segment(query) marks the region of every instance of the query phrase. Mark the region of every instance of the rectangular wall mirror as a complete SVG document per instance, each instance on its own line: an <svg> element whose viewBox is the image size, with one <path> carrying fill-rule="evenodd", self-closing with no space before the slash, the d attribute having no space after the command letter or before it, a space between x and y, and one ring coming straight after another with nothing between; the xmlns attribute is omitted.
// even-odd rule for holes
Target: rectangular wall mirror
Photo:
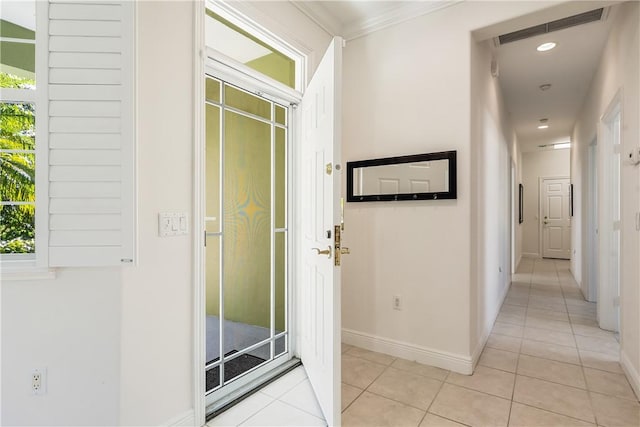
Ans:
<svg viewBox="0 0 640 427"><path fill-rule="evenodd" d="M457 195L456 182L456 151L441 152L347 162L347 202L383 201L456 199Z"/></svg>
<svg viewBox="0 0 640 427"><path fill-rule="evenodd" d="M523 196L523 184L520 183L519 186L519 218L518 220L519 224L522 224L524 220L523 217L523 205L524 201Z"/></svg>

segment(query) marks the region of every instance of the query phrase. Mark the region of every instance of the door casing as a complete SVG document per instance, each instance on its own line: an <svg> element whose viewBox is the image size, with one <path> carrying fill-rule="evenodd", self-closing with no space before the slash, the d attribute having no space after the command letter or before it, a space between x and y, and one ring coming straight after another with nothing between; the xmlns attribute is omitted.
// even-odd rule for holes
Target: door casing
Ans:
<svg viewBox="0 0 640 427"><path fill-rule="evenodd" d="M294 114L292 108L300 102L303 93L276 82L268 77L205 46L204 40L205 4L197 1L194 5L194 168L193 185L194 191L193 214L193 278L194 284L193 311L194 351L192 372L194 388L194 417L195 425L205 425L206 405L204 371L206 346L205 279L205 255L203 241L205 199L204 194L206 136L205 131L205 96L204 79L207 71L219 78L233 84L255 92L268 99L291 105L289 115L291 121L288 134L288 157L289 176L295 176L297 154L295 145L292 141L296 133ZM297 334L297 326L296 313L292 306L295 299L295 286L289 286L288 302L289 354L298 356L300 351L296 348ZM282 46L285 42L280 39L273 39L272 34L264 30L248 19L244 19L244 25L252 27L252 32L275 46ZM288 204L291 231L288 234L289 252L293 254L297 250L295 240L296 213L294 209L294 202ZM306 54L287 44L287 52L293 52L301 63L300 70L300 89L304 89L308 58ZM295 257L289 257L288 283L294 284L293 278L297 276ZM287 191L293 199L299 191L297 184L290 178L287 184ZM227 12L234 13L237 20L242 20L243 16L227 5L217 2L208 2L225 8Z"/></svg>
<svg viewBox="0 0 640 427"><path fill-rule="evenodd" d="M559 177L543 177L539 178L539 190L538 194L539 196L539 237L540 257L544 259L545 248L544 225L544 207L546 202L544 199L544 184L546 180L566 180L568 184L570 182L570 178L565 176L561 176ZM570 233L569 234L569 253L566 259L570 259L571 244ZM569 221L571 220L569 215Z"/></svg>
<svg viewBox="0 0 640 427"><path fill-rule="evenodd" d="M622 93L618 90L599 121L598 148L598 216L599 259L598 301L597 308L599 326L603 329L613 331L620 331L620 301L622 297L620 284L621 276L622 255L621 250L624 236L621 232L621 212L622 134L621 130L623 121L622 100ZM620 133L617 143L614 139L613 121L618 114L620 122ZM617 169L618 176L615 178L614 162L618 162ZM617 215L614 211L614 204L619 203Z"/></svg>

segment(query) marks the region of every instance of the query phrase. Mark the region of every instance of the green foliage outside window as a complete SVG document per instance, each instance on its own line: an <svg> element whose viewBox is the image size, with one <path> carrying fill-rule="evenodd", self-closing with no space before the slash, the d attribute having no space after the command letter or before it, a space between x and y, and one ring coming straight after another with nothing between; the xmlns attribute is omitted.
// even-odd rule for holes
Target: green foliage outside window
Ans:
<svg viewBox="0 0 640 427"><path fill-rule="evenodd" d="M35 253L35 222L35 110L33 104L25 103L0 103L0 193L2 204L0 204L0 253ZM35 81L3 73L0 73L0 88L34 89ZM9 204L11 203L21 202L21 204Z"/></svg>

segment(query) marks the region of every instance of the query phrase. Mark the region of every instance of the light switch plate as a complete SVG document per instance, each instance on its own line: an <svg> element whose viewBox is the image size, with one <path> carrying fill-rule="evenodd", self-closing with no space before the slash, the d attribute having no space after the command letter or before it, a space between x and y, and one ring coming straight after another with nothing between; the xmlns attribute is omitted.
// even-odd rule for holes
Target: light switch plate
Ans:
<svg viewBox="0 0 640 427"><path fill-rule="evenodd" d="M164 237L180 235L188 235L188 218L187 213L183 212L178 213L174 212L162 212L158 214L158 231L160 237Z"/></svg>

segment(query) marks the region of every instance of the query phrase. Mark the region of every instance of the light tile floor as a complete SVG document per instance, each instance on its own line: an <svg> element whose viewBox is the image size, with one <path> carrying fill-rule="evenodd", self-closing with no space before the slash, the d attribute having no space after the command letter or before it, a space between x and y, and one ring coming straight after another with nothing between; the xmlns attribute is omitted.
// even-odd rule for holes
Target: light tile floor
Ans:
<svg viewBox="0 0 640 427"><path fill-rule="evenodd" d="M570 272L568 261L523 259L506 298L474 374L467 376L350 346L343 344L342 401L344 426L579 426L640 426L640 406L618 362L618 344L613 334L597 328L595 305L584 300Z"/></svg>
<svg viewBox="0 0 640 427"><path fill-rule="evenodd" d="M304 369L300 366L242 401L225 412L209 421L206 425L211 427L216 426L325 426L326 424Z"/></svg>
<svg viewBox="0 0 640 427"><path fill-rule="evenodd" d="M569 271L569 263L565 261L523 259L474 373L468 376L343 344L342 367L342 422L344 426L545 426L640 426L640 406L617 360L618 344L613 334L597 328L595 305L584 300ZM307 426L326 425L303 367L299 367L209 422L208 426Z"/></svg>

